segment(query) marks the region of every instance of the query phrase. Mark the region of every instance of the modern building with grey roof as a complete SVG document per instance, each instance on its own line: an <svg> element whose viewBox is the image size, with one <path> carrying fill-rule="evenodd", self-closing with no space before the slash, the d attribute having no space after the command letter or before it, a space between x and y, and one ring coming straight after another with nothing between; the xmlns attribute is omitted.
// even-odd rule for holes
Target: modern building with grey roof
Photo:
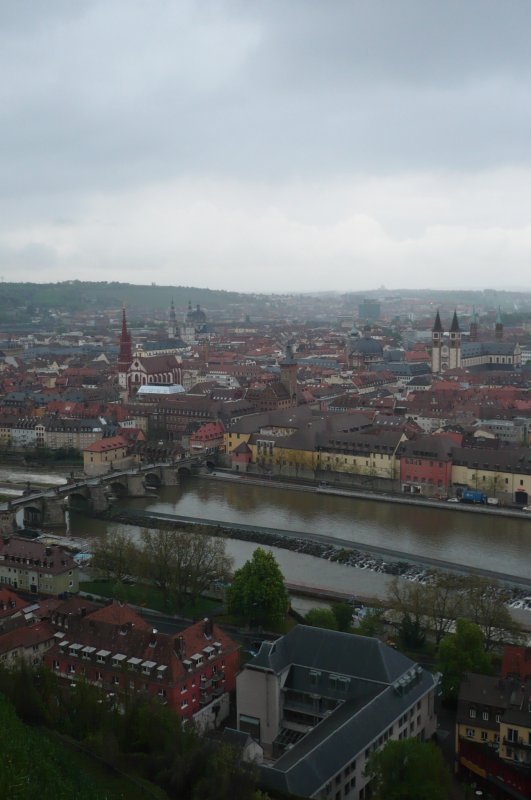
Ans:
<svg viewBox="0 0 531 800"><path fill-rule="evenodd" d="M237 714L239 730L249 733L263 748L264 758L259 770L263 784L271 789L320 800L364 800L370 793L364 771L369 755L389 740L416 737L423 740L431 738L436 729L435 701L436 679L419 665L377 639L300 625L274 643L264 642L256 656L247 663L237 679Z"/></svg>

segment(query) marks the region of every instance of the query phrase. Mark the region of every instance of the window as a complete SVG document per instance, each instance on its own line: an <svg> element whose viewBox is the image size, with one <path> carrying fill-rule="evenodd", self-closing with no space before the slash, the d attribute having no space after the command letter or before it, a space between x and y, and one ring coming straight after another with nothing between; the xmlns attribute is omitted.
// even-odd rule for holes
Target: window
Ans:
<svg viewBox="0 0 531 800"><path fill-rule="evenodd" d="M488 735L487 731L481 731L481 740L483 741L487 741L488 739Z"/></svg>
<svg viewBox="0 0 531 800"><path fill-rule="evenodd" d="M499 724L501 720L501 716L500 714L496 714L495 717L495 722Z"/></svg>
<svg viewBox="0 0 531 800"><path fill-rule="evenodd" d="M470 708L469 713L470 718L475 719L476 717L476 709L472 708Z"/></svg>
<svg viewBox="0 0 531 800"><path fill-rule="evenodd" d="M518 729L507 728L507 737L508 741L513 742L517 742L518 740Z"/></svg>
<svg viewBox="0 0 531 800"><path fill-rule="evenodd" d="M483 711L482 716L482 717L484 721L488 721L489 719L489 712L487 711Z"/></svg>
<svg viewBox="0 0 531 800"><path fill-rule="evenodd" d="M475 729L469 728L467 728L466 731L466 736L470 738L474 738L475 736Z"/></svg>

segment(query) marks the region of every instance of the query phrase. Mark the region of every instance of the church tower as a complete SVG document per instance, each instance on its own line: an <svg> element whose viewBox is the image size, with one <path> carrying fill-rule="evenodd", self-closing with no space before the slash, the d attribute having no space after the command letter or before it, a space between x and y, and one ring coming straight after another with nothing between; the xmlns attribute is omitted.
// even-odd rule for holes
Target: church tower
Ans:
<svg viewBox="0 0 531 800"><path fill-rule="evenodd" d="M431 363L432 373L438 373L441 371L442 361L442 350L443 328L441 322L439 311L438 310L432 330L432 346Z"/></svg>
<svg viewBox="0 0 531 800"><path fill-rule="evenodd" d="M476 342L478 338L478 315L474 307L470 322L469 331L469 338L471 342Z"/></svg>
<svg viewBox="0 0 531 800"><path fill-rule="evenodd" d="M461 335L456 310L454 313L450 329L449 356L448 369L457 369L461 367Z"/></svg>
<svg viewBox="0 0 531 800"><path fill-rule="evenodd" d="M498 306L495 325L495 341L503 341L503 325L500 306Z"/></svg>
<svg viewBox="0 0 531 800"><path fill-rule="evenodd" d="M293 350L291 343L288 343L286 347L286 355L284 360L280 362L280 381L286 389L289 395L291 408L297 405L297 375L298 367L297 362L294 357Z"/></svg>
<svg viewBox="0 0 531 800"><path fill-rule="evenodd" d="M174 339L178 337L178 332L175 307L173 298L172 297L170 308L168 328L168 336L170 339Z"/></svg>
<svg viewBox="0 0 531 800"><path fill-rule="evenodd" d="M133 360L132 351L132 340L127 325L125 304L122 309L122 325L119 343L118 368L118 375L120 388L127 390L127 375L129 367Z"/></svg>

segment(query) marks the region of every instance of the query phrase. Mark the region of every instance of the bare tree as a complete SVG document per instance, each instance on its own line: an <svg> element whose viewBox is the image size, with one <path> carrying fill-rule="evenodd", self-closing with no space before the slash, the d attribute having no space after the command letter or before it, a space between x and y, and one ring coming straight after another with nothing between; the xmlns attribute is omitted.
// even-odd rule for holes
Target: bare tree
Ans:
<svg viewBox="0 0 531 800"><path fill-rule="evenodd" d="M510 642L516 642L520 640L522 635L522 629L513 618L507 605L511 595L510 591L486 578L480 577L467 577L465 585L465 604L463 616L471 620L481 628L485 638L485 648L490 651L495 645Z"/></svg>
<svg viewBox="0 0 531 800"><path fill-rule="evenodd" d="M106 578L121 583L125 577L137 574L139 565L139 549L128 533L119 530L112 533L105 532L102 537L98 539L94 549L91 565L95 570Z"/></svg>
<svg viewBox="0 0 531 800"><path fill-rule="evenodd" d="M178 606L182 606L188 595L194 600L214 581L224 579L228 576L233 561L225 554L225 544L223 539L212 537L200 532L157 530L142 531L142 556L141 560L144 576L155 583L161 589L167 606L172 601Z"/></svg>
<svg viewBox="0 0 531 800"><path fill-rule="evenodd" d="M429 621L429 626L435 635L437 645L446 633L450 632L454 622L462 613L464 605L463 591L464 579L459 576L443 573L437 573L430 584L422 586L422 600L424 607L424 612Z"/></svg>

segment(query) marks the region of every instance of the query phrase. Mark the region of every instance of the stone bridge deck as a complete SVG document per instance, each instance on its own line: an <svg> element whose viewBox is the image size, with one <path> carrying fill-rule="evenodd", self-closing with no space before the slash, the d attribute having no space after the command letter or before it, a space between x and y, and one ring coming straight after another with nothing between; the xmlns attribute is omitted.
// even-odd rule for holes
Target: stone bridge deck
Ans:
<svg viewBox="0 0 531 800"><path fill-rule="evenodd" d="M152 488L178 484L182 475L190 475L205 463L204 456L194 456L171 462L161 462L149 464L142 464L135 467L121 470L112 470L99 476L73 480L63 485L28 492L21 496L0 504L0 533L12 533L16 525L15 515L20 509L24 509L25 523L40 527L61 526L65 524L64 515L66 498L77 495L88 501L93 511L103 512L110 506L109 493L113 491L123 496L145 496L148 492L147 487Z"/></svg>

